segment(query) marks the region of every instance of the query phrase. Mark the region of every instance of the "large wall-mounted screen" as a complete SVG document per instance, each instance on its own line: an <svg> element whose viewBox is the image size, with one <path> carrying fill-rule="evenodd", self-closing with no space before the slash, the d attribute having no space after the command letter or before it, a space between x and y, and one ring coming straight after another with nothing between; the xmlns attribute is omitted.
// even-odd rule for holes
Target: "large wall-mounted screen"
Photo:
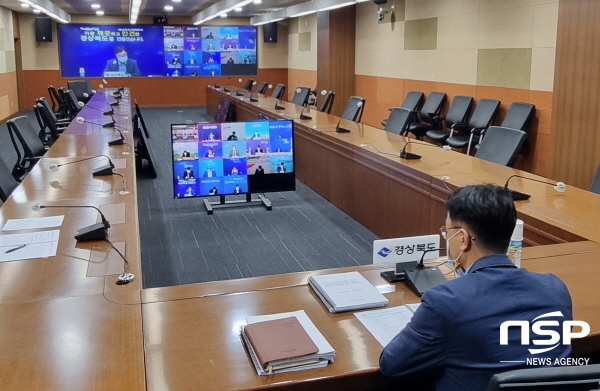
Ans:
<svg viewBox="0 0 600 391"><path fill-rule="evenodd" d="M294 128L291 120L272 121L207 123L172 125L172 138L174 198L181 198L252 193L252 194L295 190L294 150L293 143Z"/></svg>
<svg viewBox="0 0 600 391"><path fill-rule="evenodd" d="M158 77L162 76L181 77L257 75L257 54L256 27L250 26L152 26L130 25L89 25L59 24L58 28L61 76L66 78L85 77Z"/></svg>

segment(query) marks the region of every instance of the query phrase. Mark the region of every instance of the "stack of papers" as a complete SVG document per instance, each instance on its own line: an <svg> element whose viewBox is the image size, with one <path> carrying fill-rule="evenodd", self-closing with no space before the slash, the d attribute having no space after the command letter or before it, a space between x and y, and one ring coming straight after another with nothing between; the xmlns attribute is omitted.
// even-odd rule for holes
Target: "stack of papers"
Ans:
<svg viewBox="0 0 600 391"><path fill-rule="evenodd" d="M48 257L56 255L60 230L53 230L51 231L46 231L22 234L0 235L0 262Z"/></svg>
<svg viewBox="0 0 600 391"><path fill-rule="evenodd" d="M384 296L369 282L358 272L349 272L324 275L312 276L308 278L308 283L331 312L339 312L356 310L368 308L382 307L389 303L389 300Z"/></svg>
<svg viewBox="0 0 600 391"><path fill-rule="evenodd" d="M410 321L414 313L421 304L406 304L408 305L377 310L358 313L354 314L357 318L367 329L383 347L387 346L392 339L402 330L403 330Z"/></svg>
<svg viewBox="0 0 600 391"><path fill-rule="evenodd" d="M241 333L242 339L248 351L256 371L258 375L262 376L308 369L321 368L327 366L329 363L334 361L335 351L316 327L307 315L303 309L298 311L260 316L250 316L246 318L248 325L262 322L293 317L297 319L318 349L317 353L301 357L296 363L292 362L287 365L281 365L277 368L272 368L271 373L261 366L255 351L245 335L243 326Z"/></svg>

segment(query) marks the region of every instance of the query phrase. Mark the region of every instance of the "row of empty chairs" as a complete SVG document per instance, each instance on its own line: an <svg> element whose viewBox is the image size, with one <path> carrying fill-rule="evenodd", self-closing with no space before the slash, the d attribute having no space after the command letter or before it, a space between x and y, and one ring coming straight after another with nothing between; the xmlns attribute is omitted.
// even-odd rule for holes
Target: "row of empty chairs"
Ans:
<svg viewBox="0 0 600 391"><path fill-rule="evenodd" d="M39 128L37 130L27 116L20 116L7 121L8 132L16 155L16 159L11 170L4 162L0 161L0 200L5 201L52 144L66 128L81 109L81 102L87 101L95 93L88 80L68 81L68 88L56 88L52 85L48 87L51 104L43 97L38 98L33 108Z"/></svg>
<svg viewBox="0 0 600 391"><path fill-rule="evenodd" d="M418 139L422 140L425 136L441 144L446 145L459 149L466 149L469 155L473 146L477 151L475 156L489 160L505 165L512 166L526 139L525 130L535 112L535 106L528 103L512 103L503 122L500 126L490 127L495 118L500 106L500 101L492 99L481 99L469 119L468 117L474 104L474 98L467 96L455 96L452 101L445 117L441 117L440 112L446 99L446 94L441 92L432 92L424 102L424 94L420 92L410 91L401 106L391 110L390 117L382 122L386 131L404 135L410 132ZM484 144L486 133L489 137L490 129L493 136ZM499 142L507 146L499 149ZM485 148L479 153L480 146ZM447 130L442 128L445 123ZM422 104L421 110L417 109Z"/></svg>

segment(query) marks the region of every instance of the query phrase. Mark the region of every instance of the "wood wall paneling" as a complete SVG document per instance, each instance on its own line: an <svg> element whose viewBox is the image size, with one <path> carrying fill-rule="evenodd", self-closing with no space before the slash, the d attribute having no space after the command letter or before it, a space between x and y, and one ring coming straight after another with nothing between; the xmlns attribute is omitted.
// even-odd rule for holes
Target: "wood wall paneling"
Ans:
<svg viewBox="0 0 600 391"><path fill-rule="evenodd" d="M341 116L349 97L354 95L355 49L355 36L356 24L348 22L356 20L356 8L354 5L334 10L318 13L317 20L318 40L317 51L318 55L317 64L317 84L320 89L334 90L336 96L331 113L335 115Z"/></svg>
<svg viewBox="0 0 600 391"><path fill-rule="evenodd" d="M193 78L189 77L181 78L158 77L154 78L121 78L109 80L110 85L123 85L130 88L133 98L137 99L140 105L153 106L187 106L194 105L203 106L207 104L206 87L212 84L242 86L248 78L244 75L242 84L238 82L239 77L219 77L211 78L205 77ZM24 75L24 85L25 107L30 108L40 96L48 97L47 86L51 84L57 87L66 86L69 79L61 78L59 70L25 70ZM288 78L288 69L259 69L257 76L250 76L258 82L264 81L274 85L278 83L286 83ZM102 82L100 78L89 78L96 90Z"/></svg>
<svg viewBox="0 0 600 391"><path fill-rule="evenodd" d="M600 137L598 129L600 117L600 66L600 26L597 22L600 18L600 2L592 0L560 0L559 9L554 87L554 99L552 111L552 126L550 145L550 177L584 189L589 187L595 170L600 160Z"/></svg>

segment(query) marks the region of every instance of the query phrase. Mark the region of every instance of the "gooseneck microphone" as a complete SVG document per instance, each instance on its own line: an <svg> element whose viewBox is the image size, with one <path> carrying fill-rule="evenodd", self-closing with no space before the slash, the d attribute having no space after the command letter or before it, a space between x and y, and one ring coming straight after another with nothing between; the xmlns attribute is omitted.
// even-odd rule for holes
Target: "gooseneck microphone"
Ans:
<svg viewBox="0 0 600 391"><path fill-rule="evenodd" d="M110 228L110 224L106 218L100 210L96 207L87 205L77 206L51 206L39 204L34 204L31 210L38 211L45 208L90 208L94 209L98 212L100 216L102 221L80 229L76 232L74 238L78 241L101 240L106 239L108 229Z"/></svg>
<svg viewBox="0 0 600 391"><path fill-rule="evenodd" d="M88 121L83 117L80 116L76 118L76 122L80 124L87 123L104 127L110 128L114 128L115 126L115 122L113 121L109 122L105 124L96 123L94 122Z"/></svg>
<svg viewBox="0 0 600 391"><path fill-rule="evenodd" d="M113 175L113 168L115 167L113 163L109 157L105 155L99 155L90 157L70 162L61 164L53 164L48 167L52 171L58 171L59 167L76 163L97 158L100 157L104 157L108 159L108 164L104 166L97 168L92 171L92 175L94 176Z"/></svg>
<svg viewBox="0 0 600 391"><path fill-rule="evenodd" d="M420 296L427 290L443 283L447 281L444 275L437 266L427 267L424 264L424 257L426 253L434 251L446 250L446 248L437 248L422 250L423 252L420 261L413 266L409 266L404 269L406 284Z"/></svg>
<svg viewBox="0 0 600 391"><path fill-rule="evenodd" d="M108 144L109 146L114 145L123 145L124 143L125 138L121 130L120 129L115 127L114 130L115 130L119 133L120 137L120 138L115 139L108 142Z"/></svg>
<svg viewBox="0 0 600 391"><path fill-rule="evenodd" d="M223 88L224 92L231 92L231 89L230 89L226 87ZM242 83L243 81L242 77L241 79L240 77L238 80L239 83ZM230 77L229 79L231 79Z"/></svg>
<svg viewBox="0 0 600 391"><path fill-rule="evenodd" d="M523 200L527 200L532 196L527 194L508 188L509 180L516 177L553 186L555 191L562 193L566 191L566 184L563 182L556 182L556 183L544 181L522 176L518 175L511 175L507 180L504 186L506 189L511 191L512 197L514 201Z"/></svg>
<svg viewBox="0 0 600 391"><path fill-rule="evenodd" d="M336 126L336 132L341 133L350 133L351 131L350 129L344 128L340 126L342 120L348 115L355 112L357 110L363 106L363 103L364 102L360 101L356 103L355 107L354 107L347 112L344 113Z"/></svg>
<svg viewBox="0 0 600 391"><path fill-rule="evenodd" d="M426 143L417 143L413 141L408 141L404 146L400 153L400 158L410 160L420 159L422 156L414 153L408 152L407 153L406 149L409 144L415 144L439 148L437 145ZM446 151L450 151L451 147L447 145L445 145L441 147L441 148Z"/></svg>
<svg viewBox="0 0 600 391"><path fill-rule="evenodd" d="M285 110L286 107L285 106L281 106L279 105L279 101L282 101L283 103L283 100L279 98L277 98L274 109L277 110ZM296 90L288 94L287 98L289 101L289 99L293 94L302 92L300 88L297 88Z"/></svg>
<svg viewBox="0 0 600 391"><path fill-rule="evenodd" d="M92 106L88 105L84 107L89 108L90 108L97 111L102 112L103 115L110 115L111 117L115 115L118 116L125 117L129 117L125 114L114 113L114 111L112 108L112 106L110 110L105 111L99 108ZM113 120L114 122L114 117Z"/></svg>
<svg viewBox="0 0 600 391"><path fill-rule="evenodd" d="M312 120L313 118L309 116L304 114L304 112L307 108L307 106L304 106L300 114L300 120Z"/></svg>

